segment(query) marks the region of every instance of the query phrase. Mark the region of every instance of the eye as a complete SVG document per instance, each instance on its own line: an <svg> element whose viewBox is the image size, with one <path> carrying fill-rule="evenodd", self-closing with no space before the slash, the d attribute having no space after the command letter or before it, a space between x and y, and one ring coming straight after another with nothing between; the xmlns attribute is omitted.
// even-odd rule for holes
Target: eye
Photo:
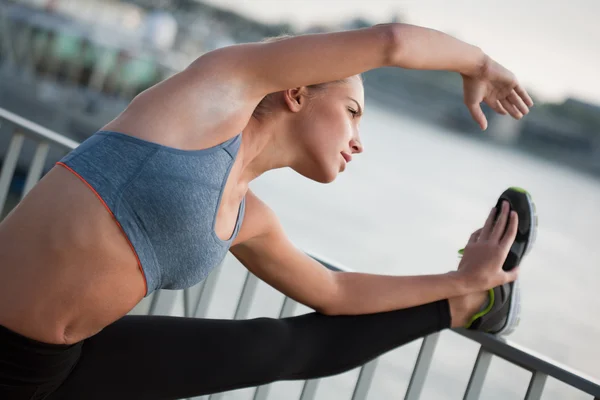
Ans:
<svg viewBox="0 0 600 400"><path fill-rule="evenodd" d="M357 110L351 109L353 108L348 108L348 111L351 113L353 118L355 118L358 114Z"/></svg>

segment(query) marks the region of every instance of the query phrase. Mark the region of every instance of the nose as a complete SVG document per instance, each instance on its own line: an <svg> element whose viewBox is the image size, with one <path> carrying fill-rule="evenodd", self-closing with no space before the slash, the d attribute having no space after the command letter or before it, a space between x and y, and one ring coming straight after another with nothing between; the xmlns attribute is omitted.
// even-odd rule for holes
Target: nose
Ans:
<svg viewBox="0 0 600 400"><path fill-rule="evenodd" d="M352 149L352 153L355 154L359 154L363 152L363 146L361 142L358 138L353 138L350 143L350 148Z"/></svg>

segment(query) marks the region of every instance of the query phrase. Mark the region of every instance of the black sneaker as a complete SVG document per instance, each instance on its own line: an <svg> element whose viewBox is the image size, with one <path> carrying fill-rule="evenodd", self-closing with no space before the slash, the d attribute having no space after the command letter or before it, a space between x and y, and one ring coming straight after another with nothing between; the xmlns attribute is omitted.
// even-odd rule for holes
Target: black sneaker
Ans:
<svg viewBox="0 0 600 400"><path fill-rule="evenodd" d="M494 288L489 290L489 302L486 308L472 317L471 321L464 327L468 329L480 331L500 336L504 336L508 335L514 331L520 322L520 289L518 280Z"/></svg>
<svg viewBox="0 0 600 400"><path fill-rule="evenodd" d="M510 209L516 211L518 215L519 223L518 229L515 240L503 265L503 270L508 271L520 264L522 259L528 254L535 241L538 222L535 205L529 193L523 189L515 187L511 187L504 192L499 198L496 207L497 211L501 210L501 202L504 200L509 201Z"/></svg>
<svg viewBox="0 0 600 400"><path fill-rule="evenodd" d="M497 335L507 335L513 332L520 320L520 288L517 280L489 290L489 302L486 308L472 317L466 328L473 330L477 330ZM497 209L500 210L501 202L506 199L509 203L511 210L515 210L518 214L519 220L519 226L515 240L503 265L503 269L508 271L521 264L523 259L530 251L535 241L537 226L537 218L535 206L528 192L520 188L510 187L498 198Z"/></svg>
<svg viewBox="0 0 600 400"><path fill-rule="evenodd" d="M501 203L504 199L509 202L510 210L516 210L519 220L519 226L515 240L503 265L504 271L509 271L519 264L526 254L528 254L535 241L538 222L535 205L529 193L523 189L516 187L511 187L504 192L499 198L496 207L498 214L501 209ZM459 255L463 254L464 248L458 251Z"/></svg>

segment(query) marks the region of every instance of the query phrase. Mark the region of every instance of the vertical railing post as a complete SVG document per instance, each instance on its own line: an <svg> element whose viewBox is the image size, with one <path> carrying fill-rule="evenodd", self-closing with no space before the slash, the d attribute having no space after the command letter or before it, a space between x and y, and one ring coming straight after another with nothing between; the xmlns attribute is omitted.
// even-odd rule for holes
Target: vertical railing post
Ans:
<svg viewBox="0 0 600 400"><path fill-rule="evenodd" d="M486 376L492 359L492 354L482 347L481 347L477 356L473 370L463 398L465 400L475 400L480 399L480 397L484 382Z"/></svg>
<svg viewBox="0 0 600 400"><path fill-rule="evenodd" d="M0 213L3 211L10 187L24 140L24 134L17 131L15 131L13 135L9 146L5 154L4 160L0 174Z"/></svg>
<svg viewBox="0 0 600 400"><path fill-rule="evenodd" d="M234 314L234 319L247 319L252 303L258 284L258 278L254 275L248 271L246 277L238 302L236 310ZM217 393L209 396L209 400L221 400L225 393Z"/></svg>
<svg viewBox="0 0 600 400"><path fill-rule="evenodd" d="M258 278L254 275L248 271L237 306L234 316L234 319L244 319L248 316L252 303L258 284Z"/></svg>
<svg viewBox="0 0 600 400"><path fill-rule="evenodd" d="M26 178L25 184L22 195L23 199L27 194L37 183L40 179L49 149L49 142L40 142L37 147Z"/></svg>
<svg viewBox="0 0 600 400"><path fill-rule="evenodd" d="M424 385L433 357L439 339L440 333L438 332L427 336L423 339L411 377L405 396L405 400L416 400L420 398Z"/></svg>
<svg viewBox="0 0 600 400"><path fill-rule="evenodd" d="M220 276L223 267L223 263L216 268L215 268L203 282L196 287L188 289L188 293L186 297L184 297L184 301L187 301L187 306L183 306L194 318L202 318L206 317L212 299L215 291L216 285ZM213 400L221 398L221 394L216 394L211 396L207 395L195 397L189 400L204 400L213 399ZM192 290L197 292L197 297L192 296ZM193 302L192 297L195 297L195 307L192 307Z"/></svg>
<svg viewBox="0 0 600 400"><path fill-rule="evenodd" d="M295 310L296 306L296 302L292 299L288 297L285 297L279 314L279 318L284 318L292 316ZM257 387L254 395L252 400L267 400L271 385L262 385Z"/></svg>
<svg viewBox="0 0 600 400"><path fill-rule="evenodd" d="M198 299L195 309L193 312L193 316L197 318L202 318L206 316L208 311L208 308L213 297L215 291L216 285L222 270L222 265L213 270L198 289L199 290Z"/></svg>
<svg viewBox="0 0 600 400"><path fill-rule="evenodd" d="M320 379L313 379L305 381L299 400L314 400L318 386Z"/></svg>
<svg viewBox="0 0 600 400"><path fill-rule="evenodd" d="M525 398L525 400L540 400L543 392L547 377L547 375L543 373L538 371L534 371L531 378Z"/></svg>
<svg viewBox="0 0 600 400"><path fill-rule="evenodd" d="M352 396L352 400L364 400L366 399L371 386L372 381L378 364L378 357L362 366Z"/></svg>
<svg viewBox="0 0 600 400"><path fill-rule="evenodd" d="M148 315L169 315L172 311L175 304L176 299L178 295L178 292L173 290L158 290L153 293L153 296Z"/></svg>

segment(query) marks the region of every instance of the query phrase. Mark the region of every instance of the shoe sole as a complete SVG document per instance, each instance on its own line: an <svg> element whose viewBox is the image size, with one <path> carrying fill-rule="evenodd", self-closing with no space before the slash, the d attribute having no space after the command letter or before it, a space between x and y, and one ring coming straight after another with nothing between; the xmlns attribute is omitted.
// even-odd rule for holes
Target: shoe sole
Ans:
<svg viewBox="0 0 600 400"><path fill-rule="evenodd" d="M521 304L521 293L520 286L518 279L511 283L510 306L505 325L502 329L495 333L495 335L504 336L511 334L519 324L520 320ZM535 204L532 199L529 193L521 189L512 188L526 194L529 207L531 225L527 242L523 255L520 261L522 261L528 253L529 253L535 242L537 234L538 221Z"/></svg>

